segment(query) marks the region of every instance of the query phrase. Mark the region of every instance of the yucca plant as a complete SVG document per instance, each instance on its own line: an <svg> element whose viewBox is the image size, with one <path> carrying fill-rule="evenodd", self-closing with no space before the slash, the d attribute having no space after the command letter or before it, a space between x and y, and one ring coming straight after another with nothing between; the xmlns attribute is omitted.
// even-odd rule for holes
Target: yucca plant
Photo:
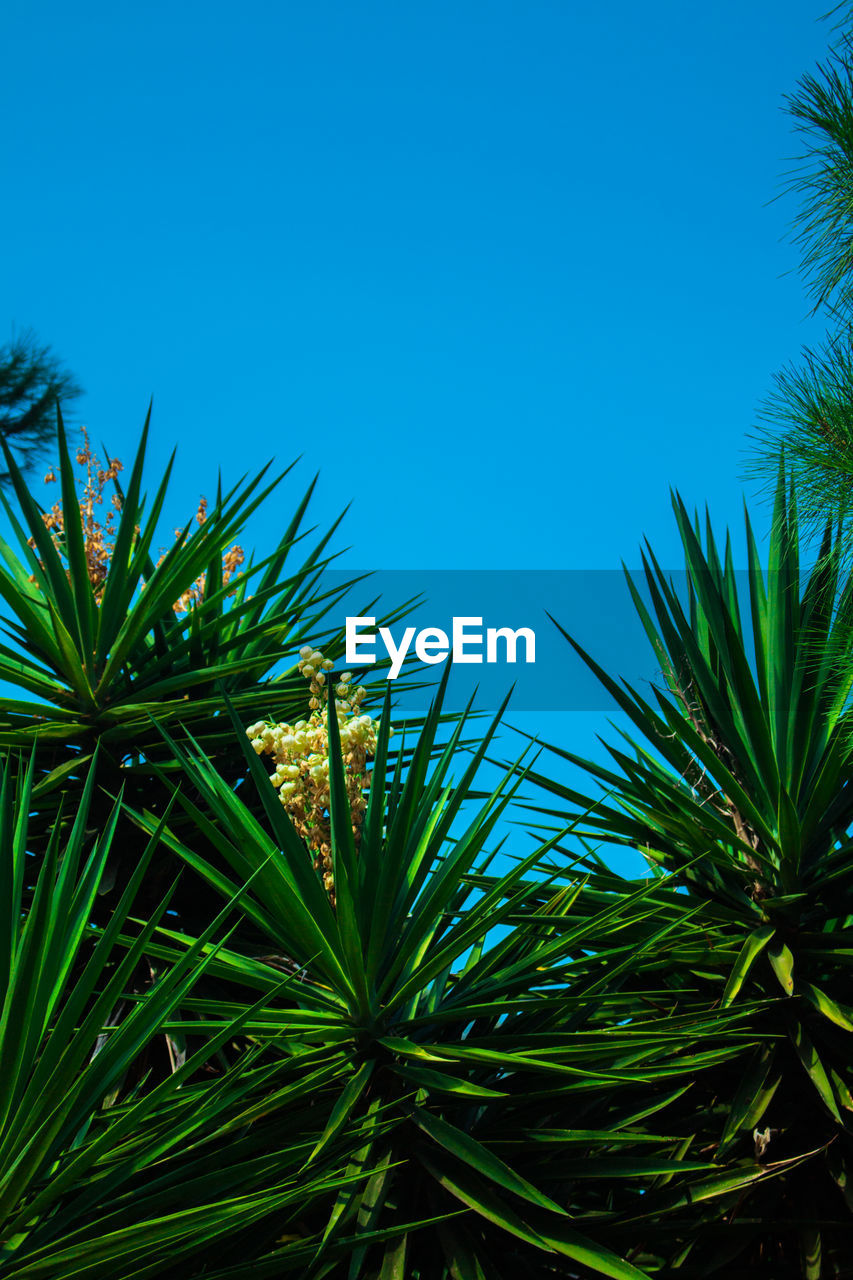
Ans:
<svg viewBox="0 0 853 1280"><path fill-rule="evenodd" d="M31 905L26 909L24 884L30 873L27 851L34 771L31 759L26 771L4 769L0 789L0 1080L0 1275L6 1280L123 1280L208 1274L227 1259L246 1259L271 1242L278 1242L283 1268L298 1272L306 1260L296 1219L315 1198L322 1202L346 1175L346 1147L315 1173L302 1169L319 1135L310 1124L310 1097L330 1069L318 1058L297 1076L285 1060L271 1061L246 1039L243 1027L256 1011L250 1006L235 1018L208 1019L206 1032L173 1070L158 1071L152 1054L194 986L218 954L226 910L169 968L151 958L149 944L168 906L168 895L149 919L136 927L129 917L157 836L153 836L106 929L97 930L90 921L119 816L118 804L94 845L85 836L96 769L90 771L66 841L56 828L40 868ZM274 997L287 982L258 963L257 971L271 978Z"/></svg>
<svg viewBox="0 0 853 1280"><path fill-rule="evenodd" d="M268 468L236 485L179 531L173 544L155 564L155 549L169 489L171 460L149 504L142 491L148 420L124 490L114 461L101 468L85 443L78 456L90 473L81 499L60 416L58 423L58 502L52 509L39 506L10 454L7 462L21 517L2 499L16 548L0 537L0 588L8 642L0 646L0 679L7 692L0 707L0 747L36 750L35 792L43 819L30 831L33 851L43 850L62 795L79 796L92 754L98 747L98 785L93 796L92 825L102 824L120 788L128 800L161 812L167 798L155 771L175 767L154 720L176 732L188 727L232 782L246 767L222 706L225 692L246 719L256 719L261 708L282 720L297 720L308 712L308 692L295 667L297 649L308 633L334 656L342 644L342 620L327 624L323 619L346 588L327 589L321 582L327 547L336 525L303 552L303 525L314 483L298 502L277 546L264 559L239 566L241 530L290 470L267 482ZM114 848L104 887L119 893L140 852L133 830ZM207 903L184 902L180 890L173 905L196 932L205 926ZM146 886L159 894L169 872L158 860ZM113 488L113 525L99 513Z"/></svg>
<svg viewBox="0 0 853 1280"><path fill-rule="evenodd" d="M61 418L58 424L60 522L36 502L13 459L6 458L23 522L4 504L18 550L1 540L0 594L5 604L10 645L0 649L0 680L31 695L35 701L5 700L0 721L0 745L54 747L61 760L57 784L67 776L67 757L73 753L79 768L87 762L96 743L122 773L125 784L135 768L154 778L149 766L153 757L168 758L150 718L155 711L160 723L190 725L212 755L235 749L217 689L226 691L244 715L271 705L293 714L306 708L304 685L294 673L274 674L287 651L310 631L316 634L334 596L319 596L315 580L335 525L300 563L289 569L314 485L302 496L274 552L229 580L223 580L223 561L255 510L270 496L291 468L267 483L267 468L218 497L212 509L180 530L171 548L154 564L153 549L167 495L173 459L169 463L147 511L142 489L148 419L124 492L113 469L118 516L109 547L99 525L93 535L92 504L102 496L86 493L83 512Z"/></svg>
<svg viewBox="0 0 853 1280"><path fill-rule="evenodd" d="M651 699L607 674L567 635L635 728L608 747L614 767L602 767L555 747L549 748L601 784L604 794L535 777L564 803L550 810L562 823L583 812L583 835L641 851L652 870L674 875L704 949L688 966L672 954L668 982L677 1014L686 989L707 991L722 1014L745 1000L758 1001L749 1023L760 1043L748 1068L709 1073L710 1096L721 1120L712 1151L718 1164L752 1154L765 1164L792 1157L805 1162L732 1201L725 1221L714 1222L713 1214L695 1214L696 1248L679 1257L679 1275L846 1275L853 1229L849 1181L853 1166L853 1019L850 924L853 917L853 801L849 699L853 676L853 586L839 571L840 543L828 533L810 572L800 565L795 497L779 485L765 571L747 518L748 572L737 575L729 541L720 552L709 523L704 540L679 499L673 503L687 562L687 599L683 598L648 550L644 563L648 608L638 585L627 579L663 676ZM709 1144L708 1116L696 1117Z"/></svg>
<svg viewBox="0 0 853 1280"><path fill-rule="evenodd" d="M719 1016L698 1003L670 1018L659 970L662 938L689 939L689 912L672 895L666 921L649 926L656 884L586 905L581 879L550 862L548 845L490 871L489 844L513 791L507 780L468 817L463 809L496 723L453 781L463 719L435 760L440 694L404 768L403 747L389 759L389 707L382 715L366 815L355 839L336 716L329 716L329 766L334 898L327 892L257 756L246 752L267 816L260 822L199 749L174 747L194 797L181 790L176 803L232 872L228 875L166 826L164 842L227 899L248 879L240 951L219 952L207 971L223 988L190 1002L176 1033L197 1032L244 1007L227 986L263 992L273 980L259 976L258 961L295 975L285 998L246 1020L245 1033L274 1043L290 1069L310 1071L319 1052L331 1073L313 1095L311 1113L320 1133L306 1168L347 1136L355 1145L347 1181L302 1217L315 1242L306 1276L450 1278L602 1275L637 1280L644 1272L611 1247L621 1220L642 1209L646 1193L678 1171L692 1184L660 1209L676 1213L685 1196L703 1200L764 1175L753 1157L722 1173L702 1155L685 1156L682 1136L668 1126L669 1109L705 1070L750 1051L751 1037L740 1032L742 1010ZM178 932L161 929L155 942L174 963L188 944ZM274 1249L250 1274L277 1276L285 1256ZM346 1263L328 1251L353 1238ZM139 814L144 830L156 831L156 816ZM243 1275L238 1266L213 1272L218 1277ZM393 1237L377 1245L377 1229Z"/></svg>

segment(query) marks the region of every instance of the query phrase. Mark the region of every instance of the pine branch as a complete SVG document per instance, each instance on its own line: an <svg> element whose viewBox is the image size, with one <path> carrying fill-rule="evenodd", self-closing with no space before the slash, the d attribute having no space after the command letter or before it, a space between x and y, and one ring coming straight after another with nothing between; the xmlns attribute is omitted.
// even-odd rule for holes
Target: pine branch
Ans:
<svg viewBox="0 0 853 1280"><path fill-rule="evenodd" d="M0 348L0 434L15 451L22 469L31 468L39 451L54 438L57 402L64 406L83 392L71 373L66 370L48 346L39 343L32 331L25 331ZM0 483L8 482L8 474L0 471Z"/></svg>

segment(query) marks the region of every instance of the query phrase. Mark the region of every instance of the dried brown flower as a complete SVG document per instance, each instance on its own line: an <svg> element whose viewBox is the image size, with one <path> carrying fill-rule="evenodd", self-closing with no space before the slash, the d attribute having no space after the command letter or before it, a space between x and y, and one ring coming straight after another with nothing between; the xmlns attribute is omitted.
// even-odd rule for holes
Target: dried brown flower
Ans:
<svg viewBox="0 0 853 1280"><path fill-rule="evenodd" d="M102 506L105 489L124 468L119 459L111 459L105 468L91 448L85 426L82 430L83 443L76 451L76 463L86 471L80 482L80 514L89 580L93 588L96 601L100 603L115 544L115 514L122 511L122 502L118 492L111 494L109 510L103 522L96 517L95 508ZM65 518L61 503L55 503L42 517L59 554L65 556ZM204 599L205 575L201 574L173 605L175 613L186 613ZM245 560L243 549L236 544L223 555L223 585L229 583ZM195 518L200 527L207 520L207 499L201 496ZM55 483L57 479L54 467L45 474L45 483ZM29 539L29 545L35 550L35 540ZM176 539L181 536L182 530L175 530ZM135 533L138 538L140 531L137 527Z"/></svg>

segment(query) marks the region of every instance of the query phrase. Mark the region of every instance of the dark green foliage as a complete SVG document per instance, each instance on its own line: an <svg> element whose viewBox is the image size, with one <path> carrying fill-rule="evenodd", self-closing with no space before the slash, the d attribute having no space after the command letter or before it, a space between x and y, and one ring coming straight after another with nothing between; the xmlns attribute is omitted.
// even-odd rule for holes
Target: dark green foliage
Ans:
<svg viewBox="0 0 853 1280"><path fill-rule="evenodd" d="M611 745L609 768L549 748L584 772L566 786L520 760L485 797L477 778L500 718L474 743L462 718L442 741L441 692L422 728L392 752L387 698L363 826L355 839L336 717L328 724L333 901L244 733L250 722L306 718L309 692L294 663L303 642L338 658L343 638L325 619L341 595L322 586L332 529L303 550L310 486L271 553L228 582L223 566L255 510L287 476L243 478L155 562L172 465L147 501L142 476L148 426L117 502L120 512L101 560L58 414L60 524L33 500L25 475L59 399L79 392L51 354L28 336L0 352L0 437L18 512L3 499L14 546L0 539L0 596L5 610L0 681L17 692L0 709L0 995L0 1280L274 1280L550 1280L853 1276L853 798L850 708L853 620L849 527L853 478L853 62L847 37L788 103L807 148L791 186L803 199L796 232L812 300L832 321L828 343L782 373L764 413L755 469L760 478L793 476L808 533L824 537L809 571L801 565L793 490L778 484L766 572L747 522L748 586L735 574L732 553L674 503L688 570L682 599L648 550L643 588L630 584L663 678L650 696L619 683L583 653L634 727ZM596 842L643 853L649 873L633 881L610 868ZM506 821L520 794L537 814L534 833Z"/></svg>
<svg viewBox="0 0 853 1280"><path fill-rule="evenodd" d="M311 549L303 549L305 515L314 485L301 497L274 551L227 583L223 579L223 557L238 540L254 510L275 491L286 473L267 481L266 470L221 493L202 524L191 520L158 564L153 559L171 472L171 462L149 503L142 491L147 423L121 498L105 574L93 569L92 545L60 416L58 427L61 530L49 530L24 478L7 449L6 456L21 518L5 503L17 548L0 539L0 595L5 606L7 644L0 645L0 682L21 692L22 698L5 697L0 712L0 746L28 750L36 743L35 793L40 803L40 820L31 831L34 850L43 849L62 796L78 797L97 747L99 781L93 798L92 825L101 826L118 792L161 813L167 797L158 770L175 768L155 721L179 733L189 728L233 781L245 772L243 757L222 704L226 692L247 724L263 713L294 721L307 713L308 689L293 665L300 643L322 643L333 657L341 646L340 622L331 629L323 618L341 592L324 593L320 580L332 527ZM104 886L124 883L141 851L132 837L115 850ZM169 874L158 857L152 888L159 894ZM194 588L197 599L176 611L175 604ZM194 927L203 927L204 914L194 916ZM183 911L181 890L174 906Z"/></svg>
<svg viewBox="0 0 853 1280"><path fill-rule="evenodd" d="M148 422L124 492L105 579L93 582L71 461L60 418L59 429L61 503L65 525L57 547L19 469L7 458L23 522L6 506L19 549L0 543L4 566L0 572L0 592L11 620L7 630L15 646L0 648L0 678L40 701L6 701L0 719L0 741L3 745L54 744L86 761L97 743L114 762L145 771L145 759L158 752L162 740L150 720L154 710L164 724L187 724L214 753L232 741L231 728L223 716L219 687L231 696L241 713L251 717L260 707L293 714L305 707L304 683L294 674L274 675L286 651L320 630L330 600L312 594L332 530L291 570L290 565L314 484L303 497L274 551L225 586L221 561L259 505L275 490L287 472L265 483L266 469L221 495L202 525L190 522L156 566L151 556L170 480L170 463L148 508L141 491ZM176 610L175 606L203 575L205 585L195 606Z"/></svg>
<svg viewBox="0 0 853 1280"><path fill-rule="evenodd" d="M506 781L470 816L462 811L492 734L488 734L456 783L450 777L464 725L460 723L434 763L440 703L436 703L405 771L400 758L388 760L388 707L383 718L367 815L357 852L351 838L343 770L333 728L330 752L336 910L332 906L258 759L247 755L268 816L259 823L198 749L178 753L197 804L181 792L176 801L197 831L204 829L230 876L167 829L163 841L228 899L249 876L253 880L243 904L253 940L249 952L223 951L209 967L212 977L262 991L273 983L259 971L258 957L296 975L283 1006L262 1011L245 1028L262 1041L273 1039L299 1079L322 1057L329 1073L314 1097L314 1119L323 1129L312 1158L334 1151L342 1135L359 1137L348 1171L359 1181L318 1202L305 1220L325 1243L305 1275L445 1277L596 1274L637 1279L644 1271L618 1257L622 1248L637 1247L625 1225L633 1216L647 1217L655 1188L680 1173L679 1191L654 1195L658 1215L677 1214L687 1195L709 1201L764 1176L754 1157L722 1171L691 1146L692 1131L679 1128L680 1100L699 1075L754 1052L754 1039L743 1032L744 1008L721 1014L689 998L673 1016L659 950L663 942L691 947L689 910L657 884L586 896L583 878L556 865L546 844L501 873L489 872L488 840L511 795ZM194 1018L183 1031L238 1011L226 990L186 1002ZM340 1269L326 1262L326 1250L344 1234L364 1240ZM187 944L175 934L160 953L176 962ZM253 1275L277 1275L275 1256ZM383 1246L371 1244L376 1229L392 1233ZM155 830L156 819L138 816L147 831Z"/></svg>
<svg viewBox="0 0 853 1280"><path fill-rule="evenodd" d="M801 270L815 311L827 315L828 338L818 350L803 350L799 363L790 365L777 377L774 392L762 406L748 473L771 492L782 461L796 482L804 519L810 532L818 531L828 516L842 521L847 532L846 546L849 553L853 484L853 369L851 345L853 330L853 101L853 48L849 30L850 14L845 10L842 29L827 61L801 80L797 92L788 99L788 110L805 147L798 166L789 178L788 193L798 196L800 207L794 223L794 240L801 253Z"/></svg>
<svg viewBox="0 0 853 1280"><path fill-rule="evenodd" d="M57 401L67 406L82 393L75 380L48 347L40 344L32 333L24 332L0 348L0 437L14 450L22 467L29 470L37 456L54 437ZM8 471L0 471L0 483L7 484L10 478Z"/></svg>
<svg viewBox="0 0 853 1280"><path fill-rule="evenodd" d="M848 882L843 831L850 818L845 696L834 631L851 607L824 552L818 572L800 583L794 516L780 498L770 576L763 580L754 551L748 631L742 625L730 558L700 539L679 507L692 591L685 615L651 559L647 568L656 622L645 618L670 683L653 708L629 690L621 700L654 749L613 750L619 771L593 770L610 793L603 801L550 785L575 807L571 825L525 855L495 848L496 825L529 773L521 762L485 800L474 789L497 719L473 753L463 750L464 721L439 745L440 697L415 741L392 752L386 702L361 840L354 842L335 716L329 723L334 909L232 706L222 703L222 730L243 762L228 775L199 740L172 738L165 716L150 750L153 804L116 805L92 828L101 746L77 789L68 790L40 859L26 855L41 827L33 790L39 763L8 771L0 803L9 966L0 1041L2 1093L10 1102L0 1136L0 1196L8 1188L1 1276L303 1276L313 1278L614 1277L790 1274L798 1248L834 1257L849 1229L844 1202L850 1079L845 985ZM587 850L567 866L564 850L578 832L645 849L654 872L645 882L627 883ZM188 898L206 883L205 920L195 934L172 912L175 887L153 899L151 875L158 846L169 852ZM140 850L107 915L97 904L116 839Z"/></svg>
<svg viewBox="0 0 853 1280"><path fill-rule="evenodd" d="M793 364L776 376L774 393L765 400L760 412L761 426L755 438L757 454L750 471L766 484L782 460L796 478L798 500L808 531L820 531L829 515L846 524L853 508L853 330L845 325L817 352L804 351L800 364Z"/></svg>
<svg viewBox="0 0 853 1280"><path fill-rule="evenodd" d="M853 210L849 201L853 185L853 59L849 32L842 29L829 57L810 74L803 75L796 92L788 98L787 108L805 148L800 163L789 179L789 190L799 197L802 204L794 222L795 242L801 250L802 271L816 309L826 307L837 313L848 313L852 298L850 277L853 270Z"/></svg>
<svg viewBox="0 0 853 1280"><path fill-rule="evenodd" d="M155 1048L165 1048L168 1024L217 954L223 919L216 919L171 967L151 963L149 945L169 903L165 898L142 927L128 919L157 838L155 834L104 931L96 931L89 922L121 813L117 805L99 839L88 849L85 831L96 771L92 769L68 839L63 843L57 828L39 872L31 905L24 915L25 887L32 870L27 854L33 766L24 773L3 771L0 793L0 1209L0 1276L23 1280L108 1279L205 1273L277 1222L279 1230L325 1186L324 1179L298 1173L315 1135L298 1130L299 1118L307 1118L309 1078L295 1085L284 1065L263 1067L242 1033L251 1008L234 1018L220 1019L171 1072L158 1067ZM117 946L123 928L134 935Z"/></svg>
<svg viewBox="0 0 853 1280"><path fill-rule="evenodd" d="M721 1013L748 999L755 1007L748 1024L759 1044L749 1066L709 1072L707 1100L719 1129L697 1110L705 1152L721 1165L752 1154L770 1167L779 1159L803 1162L732 1201L729 1219L692 1211L695 1246L688 1275L731 1274L724 1266L790 1265L799 1239L804 1255L823 1245L825 1268L845 1260L853 1227L848 1189L853 1163L853 1008L851 980L853 901L853 805L849 713L853 586L839 575L840 543L827 540L811 573L800 567L794 504L780 484L765 574L748 524L748 590L736 578L729 543L721 554L708 527L704 543L679 500L675 504L688 570L689 600L680 599L649 551L644 563L650 612L633 583L632 590L665 681L650 700L609 678L582 650L635 728L622 744L610 745L613 769L572 758L603 786L603 798L537 778L571 805L560 819L585 811L583 833L640 850L652 869L675 876L704 947L700 958L673 951L666 979L675 1011L702 991ZM803 1275L837 1274L804 1266Z"/></svg>

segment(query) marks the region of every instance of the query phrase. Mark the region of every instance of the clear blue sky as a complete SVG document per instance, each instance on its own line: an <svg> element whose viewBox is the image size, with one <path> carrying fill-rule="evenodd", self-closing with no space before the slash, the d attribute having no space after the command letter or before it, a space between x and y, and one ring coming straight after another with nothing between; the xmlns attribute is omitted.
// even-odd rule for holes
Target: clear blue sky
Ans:
<svg viewBox="0 0 853 1280"><path fill-rule="evenodd" d="M0 338L30 325L62 355L88 389L80 410L95 439L128 458L150 395L154 396L153 472L179 443L175 519L213 488L217 465L230 477L269 458L304 454L301 475L322 470L317 519L354 500L343 538L353 566L614 567L648 534L665 563L677 559L667 493L672 484L723 520L740 520L743 440L773 373L810 335L794 250L783 239L794 205L773 199L796 144L780 103L825 51L830 32L817 4L781 0L584 4L572 0L387 2L114 4L7 0L0 11L2 155ZM253 523L253 544L262 551L285 514L280 506Z"/></svg>

